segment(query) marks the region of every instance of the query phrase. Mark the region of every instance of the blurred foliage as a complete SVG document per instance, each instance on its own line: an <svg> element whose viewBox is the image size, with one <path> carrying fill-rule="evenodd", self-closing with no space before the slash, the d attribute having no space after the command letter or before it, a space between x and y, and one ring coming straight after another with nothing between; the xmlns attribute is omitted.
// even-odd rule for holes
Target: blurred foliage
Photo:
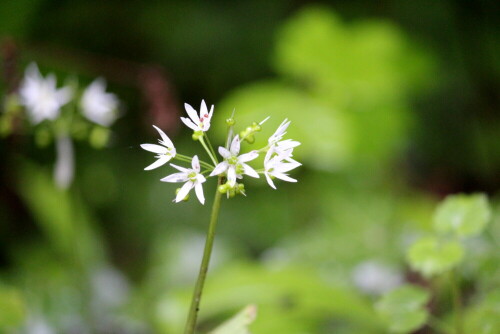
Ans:
<svg viewBox="0 0 500 334"><path fill-rule="evenodd" d="M238 121L244 124L262 120L268 115L273 115L266 128L285 117L300 125L290 129L290 135L302 142L306 150L298 150L297 156L313 167L326 170L339 169L379 172L388 167L397 153L405 147L411 119L407 97L429 85L432 71L432 58L405 40L398 29L385 22L371 21L345 25L332 11L322 7L313 7L300 12L281 28L277 36L274 59L274 65L281 78L241 88L222 101L216 117L227 118L235 108ZM224 138L224 130L220 128L218 139ZM271 133L272 127L263 136Z"/></svg>
<svg viewBox="0 0 500 334"><path fill-rule="evenodd" d="M377 305L377 309L387 321L390 332L399 333L407 333L419 328L425 323L428 315L424 305L429 301L430 297L429 293L423 289L415 286L407 285L393 290L382 298Z"/></svg>

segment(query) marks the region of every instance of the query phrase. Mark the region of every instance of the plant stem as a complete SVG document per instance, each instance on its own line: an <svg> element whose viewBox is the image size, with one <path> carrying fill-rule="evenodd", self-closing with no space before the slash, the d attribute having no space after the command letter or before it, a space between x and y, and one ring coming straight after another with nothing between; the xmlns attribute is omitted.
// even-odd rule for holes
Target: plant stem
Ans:
<svg viewBox="0 0 500 334"><path fill-rule="evenodd" d="M219 177L218 180L216 192L212 208L211 216L202 260L198 277L193 294L193 295L185 329L184 334L193 334L195 329L199 306L210 260L215 236L215 231L219 213L222 194L218 190L218 186L222 184L222 177Z"/></svg>
<svg viewBox="0 0 500 334"><path fill-rule="evenodd" d="M199 141L202 145L209 156L214 164L216 166L218 163L216 156L213 153L212 155L213 148L211 151L208 147L204 140L204 136L200 136Z"/></svg>
<svg viewBox="0 0 500 334"><path fill-rule="evenodd" d="M458 280L458 275L454 269L450 273L450 279L452 287L453 303L454 307L455 333L458 334L463 334L462 310L462 303L459 283Z"/></svg>

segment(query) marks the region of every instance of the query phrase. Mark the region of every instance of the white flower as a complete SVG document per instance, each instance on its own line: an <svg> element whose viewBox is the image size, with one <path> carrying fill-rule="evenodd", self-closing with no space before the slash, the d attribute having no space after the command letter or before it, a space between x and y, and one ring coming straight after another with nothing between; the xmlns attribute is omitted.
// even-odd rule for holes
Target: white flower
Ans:
<svg viewBox="0 0 500 334"><path fill-rule="evenodd" d="M301 144L300 142L289 139L281 141L280 141L276 143L272 146L272 148L276 154L286 156L289 158L292 156L293 149Z"/></svg>
<svg viewBox="0 0 500 334"><path fill-rule="evenodd" d="M270 146L271 146L282 140L283 137L286 133L286 131L291 122L292 121L288 121L288 119L285 119L280 125L273 135L268 139L268 142Z"/></svg>
<svg viewBox="0 0 500 334"><path fill-rule="evenodd" d="M85 90L82 96L80 103L84 116L91 121L104 126L109 126L116 120L117 114L118 100L114 94L106 93L106 83L104 79L98 78L91 83Z"/></svg>
<svg viewBox="0 0 500 334"><path fill-rule="evenodd" d="M376 261L365 261L355 267L352 274L354 283L359 289L367 293L375 295L380 295L389 291L402 284L403 280L402 274L392 268Z"/></svg>
<svg viewBox="0 0 500 334"><path fill-rule="evenodd" d="M287 173L293 169L302 165L291 158L292 154L293 148L286 149L279 155L275 149L274 145L267 153L264 162L264 174L269 185L274 189L277 189L272 179L277 178L289 182L297 182L297 180L289 177Z"/></svg>
<svg viewBox="0 0 500 334"><path fill-rule="evenodd" d="M210 111L208 111L207 107L204 100L201 101L200 111L199 116L194 108L190 105L186 103L184 105L187 113L188 113L189 118L185 117L181 117L182 122L194 131L201 131L205 132L209 130L210 126L210 122L213 114L214 107L212 104Z"/></svg>
<svg viewBox="0 0 500 334"><path fill-rule="evenodd" d="M200 173L200 165L198 157L195 155L192 159L192 169L184 168L173 164L169 164L181 172L179 173L175 173L168 176L162 179L160 181L173 183L182 182L186 182L180 189L175 199L175 202L179 202L183 200L188 194L191 189L195 187L195 192L200 202L204 204L205 199L204 197L202 185L207 179Z"/></svg>
<svg viewBox="0 0 500 334"><path fill-rule="evenodd" d="M172 142L166 134L160 129L154 125L153 126L159 133L162 139L158 142L162 145L150 144L140 144L143 149L157 154L157 161L143 169L145 170L150 170L159 167L163 165L176 156L176 150Z"/></svg>
<svg viewBox="0 0 500 334"><path fill-rule="evenodd" d="M31 63L26 70L25 76L21 84L19 92L20 96L21 104L25 106L32 121L35 125L46 119L52 120L56 119L59 115L61 107L70 101L72 94L71 90L68 86L60 89L56 89L56 80L55 75L51 74L44 78L40 73L36 64Z"/></svg>
<svg viewBox="0 0 500 334"><path fill-rule="evenodd" d="M219 153L224 159L224 161L218 164L211 173L210 176L219 175L225 172L227 173L228 184L232 187L234 187L236 183L236 178L241 179L243 174L245 174L255 178L259 178L258 173L251 167L245 163L258 157L258 152L252 151L238 156L240 149L240 139L237 134L232 141L229 150L223 147L219 147Z"/></svg>

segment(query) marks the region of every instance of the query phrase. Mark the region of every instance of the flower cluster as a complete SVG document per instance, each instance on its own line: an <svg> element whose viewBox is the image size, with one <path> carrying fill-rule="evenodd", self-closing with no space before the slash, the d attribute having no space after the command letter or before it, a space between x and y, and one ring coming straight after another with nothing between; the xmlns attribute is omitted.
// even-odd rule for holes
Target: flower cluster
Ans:
<svg viewBox="0 0 500 334"><path fill-rule="evenodd" d="M65 86L58 88L56 78L54 74L43 76L35 63L31 63L27 68L17 92L7 96L4 111L0 118L0 135L8 135L12 131L15 118L27 120L27 128L33 132L37 145L46 146L53 140L56 148L56 161L54 171L54 178L57 185L61 188L67 188L72 182L74 171L73 139L88 139L91 145L98 148L102 147L107 143L110 132L108 128L117 119L119 102L115 95L106 92L106 84L103 78L96 79L85 89L79 90L77 80L68 80Z"/></svg>
<svg viewBox="0 0 500 334"><path fill-rule="evenodd" d="M55 75L51 74L44 78L35 63L31 63L26 69L25 76L19 89L19 94L20 104L25 107L30 119L33 124L38 124L45 120L49 120L53 121L60 117L62 107L72 101L78 102L80 108L83 116L88 120L102 126L109 126L117 119L118 100L114 94L106 93L106 84L103 78L99 78L92 82L83 92L80 99L77 98L76 90L74 87L66 86L58 89Z"/></svg>
<svg viewBox="0 0 500 334"><path fill-rule="evenodd" d="M272 188L276 189L273 179L278 179L289 182L297 182L297 180L290 177L288 173L302 164L293 159L293 151L295 147L300 146L300 142L289 139L283 139L287 129L291 122L285 119L274 133L268 140L268 144L264 147L245 153L241 153L242 142L254 143L254 134L260 131L262 125L269 117L259 123L254 123L238 134L234 134L233 128L235 123L232 117L226 121L228 128L228 137L225 146L219 146L218 151L221 158L220 162L208 139L207 132L209 130L214 108L213 104L208 111L206 103L202 100L199 113L189 103L184 106L189 117L180 117L183 123L194 131L193 139L199 141L210 158L211 162L200 161L198 156L191 157L179 154L168 136L159 128L153 125L160 135L159 144L141 144L143 149L156 154L154 162L144 169L150 170L161 166L174 159L191 164L191 168L186 168L170 163L170 165L180 171L160 179L164 182L185 183L178 191L174 201L179 202L187 199L190 190L194 188L198 199L203 205L205 201L203 190L203 184L207 178L217 176L220 180L218 190L230 197L240 194L245 195L244 185L240 180L246 175L253 178L260 178L260 175L264 175L268 183ZM258 158L260 154L265 154L263 168L257 170L248 163Z"/></svg>

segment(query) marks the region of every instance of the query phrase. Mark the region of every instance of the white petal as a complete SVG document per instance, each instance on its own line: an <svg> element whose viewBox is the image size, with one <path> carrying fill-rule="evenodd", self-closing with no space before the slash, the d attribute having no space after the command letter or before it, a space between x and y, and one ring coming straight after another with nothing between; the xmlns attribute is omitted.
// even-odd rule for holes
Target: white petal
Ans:
<svg viewBox="0 0 500 334"><path fill-rule="evenodd" d="M180 118L183 123L194 131L198 131L200 129L189 119L184 117L180 117Z"/></svg>
<svg viewBox="0 0 500 334"><path fill-rule="evenodd" d="M155 153L159 154L163 154L167 153L167 148L164 147L159 145L153 144L143 144L139 145L145 150Z"/></svg>
<svg viewBox="0 0 500 334"><path fill-rule="evenodd" d="M169 138L161 129L154 125L152 126L157 130L161 137L163 142L165 145L166 146L170 148L174 147L173 143L172 142Z"/></svg>
<svg viewBox="0 0 500 334"><path fill-rule="evenodd" d="M177 195L175 200L177 203L181 201L187 196L189 192L193 187L194 186L193 182L189 181L183 185L177 194Z"/></svg>
<svg viewBox="0 0 500 334"><path fill-rule="evenodd" d="M269 185L274 189L276 189L276 185L275 187L274 183L268 173L265 173L266 179Z"/></svg>
<svg viewBox="0 0 500 334"><path fill-rule="evenodd" d="M200 120L195 109L190 105L186 103L185 102L184 106L187 113L191 119L195 124L199 124L200 122Z"/></svg>
<svg viewBox="0 0 500 334"><path fill-rule="evenodd" d="M228 163L226 161L222 161L224 162L219 163L210 174L210 176L218 175L221 174L226 171L228 167Z"/></svg>
<svg viewBox="0 0 500 334"><path fill-rule="evenodd" d="M208 119L211 120L211 119L213 115L214 109L214 105L212 105L210 110Z"/></svg>
<svg viewBox="0 0 500 334"><path fill-rule="evenodd" d="M161 179L160 181L165 182L175 183L188 181L188 178L187 178L185 173L176 173L169 175Z"/></svg>
<svg viewBox="0 0 500 334"><path fill-rule="evenodd" d="M148 166L143 169L145 170L151 170L159 167L163 165L168 162L171 158L172 157L164 155L162 156L161 156L154 162Z"/></svg>
<svg viewBox="0 0 500 334"><path fill-rule="evenodd" d="M226 148L219 146L219 150L218 148L219 153L222 157L226 159L230 158L231 154Z"/></svg>
<svg viewBox="0 0 500 334"><path fill-rule="evenodd" d="M193 170L197 172L198 174L200 171L200 166L199 159L196 154L195 157L194 155L191 162Z"/></svg>
<svg viewBox="0 0 500 334"><path fill-rule="evenodd" d="M200 107L200 120L202 117L204 118L208 118L208 111L205 101L202 99ZM205 116L206 114L206 117Z"/></svg>
<svg viewBox="0 0 500 334"><path fill-rule="evenodd" d="M298 146L302 144L300 142L289 139L285 140L284 140L277 143L277 145L280 149L284 150L297 147Z"/></svg>
<svg viewBox="0 0 500 334"><path fill-rule="evenodd" d="M297 182L297 180L290 177L282 173L277 172L273 174L276 178L289 182Z"/></svg>
<svg viewBox="0 0 500 334"><path fill-rule="evenodd" d="M232 155L237 156L240 150L240 140L239 135L236 135L232 141L230 148L230 151Z"/></svg>
<svg viewBox="0 0 500 334"><path fill-rule="evenodd" d="M206 178L201 174L197 174L196 176L196 180L200 183L204 183L206 180Z"/></svg>
<svg viewBox="0 0 500 334"><path fill-rule="evenodd" d="M255 178L259 178L259 176L257 172L251 167L248 165L243 163L243 164L240 165L243 167L244 173L245 174Z"/></svg>
<svg viewBox="0 0 500 334"><path fill-rule="evenodd" d="M267 162L271 159L271 157L275 151L274 150L274 146L275 145L271 146L267 152L265 157L264 159L264 163L266 166Z"/></svg>
<svg viewBox="0 0 500 334"><path fill-rule="evenodd" d="M200 183L196 183L195 188L196 195L198 198L201 204L204 204L205 200L203 191L202 184Z"/></svg>
<svg viewBox="0 0 500 334"><path fill-rule="evenodd" d="M227 176L228 184L232 187L234 187L236 182L236 173L235 168L232 164L230 167L229 165L227 172Z"/></svg>
<svg viewBox="0 0 500 334"><path fill-rule="evenodd" d="M171 163L170 165L180 171L185 173L189 173L189 169L182 167L179 166Z"/></svg>
<svg viewBox="0 0 500 334"><path fill-rule="evenodd" d="M278 172L284 172L282 173L288 172L300 166L301 166L301 164L296 162L297 163L282 163L276 168L280 171Z"/></svg>
<svg viewBox="0 0 500 334"><path fill-rule="evenodd" d="M251 151L251 152L243 154L238 157L238 161L243 162L247 162L253 160L259 156L259 153L256 151Z"/></svg>
<svg viewBox="0 0 500 334"><path fill-rule="evenodd" d="M273 135L268 139L269 144L271 144L275 143L280 140L281 140L284 135L286 130L290 124L290 120L289 122L286 118L280 125Z"/></svg>

